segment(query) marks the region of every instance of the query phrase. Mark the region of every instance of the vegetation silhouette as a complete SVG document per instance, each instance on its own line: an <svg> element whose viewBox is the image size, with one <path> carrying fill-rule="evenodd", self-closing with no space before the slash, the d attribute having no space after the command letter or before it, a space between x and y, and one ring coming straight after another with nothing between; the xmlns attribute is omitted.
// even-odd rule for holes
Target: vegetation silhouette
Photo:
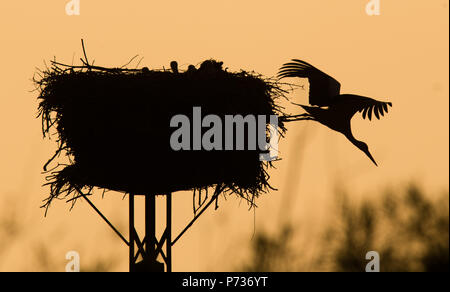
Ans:
<svg viewBox="0 0 450 292"><path fill-rule="evenodd" d="M388 112L388 106L392 106L392 102L383 102L362 96L350 94L340 94L340 83L330 76L311 65L301 60L294 59L292 62L284 64L281 68L278 75L280 78L293 77L308 78L310 83L309 98L310 103L314 107L293 103L303 108L307 113L297 115L289 117L286 121L309 120L316 121L328 127L333 130L341 133L353 144L367 155L373 163L377 166L377 164L370 152L366 143L358 140L352 134L350 121L357 112L361 112L364 119L368 116L371 121L372 111L378 119Z"/></svg>
<svg viewBox="0 0 450 292"><path fill-rule="evenodd" d="M244 265L238 270L263 272L282 271L321 271L364 272L367 262L365 256L368 251L377 251L380 256L380 272L449 272L449 196L448 192L441 194L437 200L432 199L417 186L412 184L397 194L387 190L381 198L374 200L367 200L357 205L350 204L348 194L341 192L337 194L338 206L337 218L332 218L321 239L319 251L309 263L302 262L302 257L308 254L300 247L296 246L294 241L299 232L294 230L292 224L286 223L277 234L271 235L261 232L257 234L252 242L250 259L249 264Z"/></svg>
<svg viewBox="0 0 450 292"><path fill-rule="evenodd" d="M40 272L64 272L67 261L64 256L67 251L55 248L52 244L56 242L61 243L65 236L66 227L61 223L53 227L51 231L47 231L44 238L36 240L32 235L32 231L38 229L33 219L23 215L23 210L27 208L19 201L11 199L12 196L1 196L0 205L4 207L0 213L0 254L0 271L11 272L9 271ZM97 256L82 259L80 269L81 272L107 272L117 270L121 264L120 259L115 251L102 256ZM82 240L77 244L81 253L89 246ZM11 267L12 259L15 265ZM19 247L20 253L16 254ZM22 263L16 265L16 262Z"/></svg>

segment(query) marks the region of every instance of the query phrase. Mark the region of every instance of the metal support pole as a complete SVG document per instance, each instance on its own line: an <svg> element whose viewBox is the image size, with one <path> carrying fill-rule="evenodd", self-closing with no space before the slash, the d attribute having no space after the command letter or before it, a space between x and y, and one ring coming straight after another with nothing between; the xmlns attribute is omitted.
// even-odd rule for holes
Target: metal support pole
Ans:
<svg viewBox="0 0 450 292"><path fill-rule="evenodd" d="M166 197L166 227L164 232L159 241L156 237L156 200L154 195L145 195L145 233L142 243L134 225L135 225L134 194L130 194L129 201L129 224L130 236L129 240L130 264L130 272L165 272L163 271L172 272L171 261L172 256L171 249L171 225L172 221L171 214L171 210L172 198L170 192ZM158 262L157 258L160 254L165 263ZM164 255L163 248L164 243L166 246L166 252ZM138 262L139 256L142 256L142 261Z"/></svg>
<svg viewBox="0 0 450 292"><path fill-rule="evenodd" d="M134 271L135 260L134 259L135 252L134 251L135 240L134 219L134 194L129 194L129 270L130 272Z"/></svg>
<svg viewBox="0 0 450 292"><path fill-rule="evenodd" d="M83 193L82 195L90 205L95 210L129 247L129 272L164 272L164 264L166 272L172 272L172 253L171 249L173 245L179 238L181 234L172 243L172 193L166 193L166 226L160 240L156 236L156 199L154 195L148 195L144 196L145 202L145 234L142 241L140 239L135 227L135 194L129 193L129 242L120 233L94 205ZM165 263L162 263L157 260L160 255ZM163 248L165 243L166 245L165 254ZM142 261L138 262L140 256L142 257Z"/></svg>
<svg viewBox="0 0 450 292"><path fill-rule="evenodd" d="M148 194L144 196L145 202L145 234L142 242L135 228L135 198L136 194L130 193L129 196L129 242L121 234L94 205L79 189L78 191L94 209L119 236L129 247L129 271L132 272L140 271L145 272L164 272L164 263L166 272L172 272L172 247L210 205L217 200L218 195L222 192L225 186L221 185L216 187L215 193L206 205L180 233L172 242L172 193L166 193L166 226L160 240L156 236L156 200L155 195ZM163 264L157 260L160 255L164 262ZM142 257L142 262L137 262L140 256ZM166 244L165 254L163 250L164 244Z"/></svg>
<svg viewBox="0 0 450 292"><path fill-rule="evenodd" d="M167 272L171 272L172 270L172 250L171 252L172 244L171 236L172 230L171 231L172 221L171 213L172 209L172 193L168 193L166 197L166 237L166 245L167 263L166 261Z"/></svg>
<svg viewBox="0 0 450 292"><path fill-rule="evenodd" d="M146 252L149 257L149 261L156 261L157 256L155 250L155 244L154 240L156 232L156 226L155 228L156 218L155 210L156 210L155 196L151 195L146 195L145 198L145 235L146 243L145 241L146 248Z"/></svg>

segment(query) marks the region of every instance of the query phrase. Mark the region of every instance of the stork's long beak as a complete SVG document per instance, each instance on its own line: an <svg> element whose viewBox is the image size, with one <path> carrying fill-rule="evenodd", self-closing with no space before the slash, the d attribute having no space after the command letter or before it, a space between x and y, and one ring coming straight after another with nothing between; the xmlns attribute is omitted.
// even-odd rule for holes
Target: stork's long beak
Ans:
<svg viewBox="0 0 450 292"><path fill-rule="evenodd" d="M369 151L364 151L365 153L371 160L376 166L378 166L376 162Z"/></svg>

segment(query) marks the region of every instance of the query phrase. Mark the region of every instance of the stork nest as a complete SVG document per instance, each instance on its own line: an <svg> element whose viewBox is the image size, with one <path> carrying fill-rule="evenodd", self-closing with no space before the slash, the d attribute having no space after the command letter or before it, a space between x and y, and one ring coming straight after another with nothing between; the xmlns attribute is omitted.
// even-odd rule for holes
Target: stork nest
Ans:
<svg viewBox="0 0 450 292"><path fill-rule="evenodd" d="M277 80L264 78L258 74L246 71L232 72L222 69L222 63L214 60L207 60L197 69L191 65L187 71L177 72L162 70L111 68L90 65L86 57L81 66L72 66L52 61L51 66L38 73L33 80L39 92L39 116L42 120L42 130L44 137L57 136L58 150L44 166L47 182L50 187L50 194L44 201L43 207L47 209L54 199L66 199L74 203L87 189L89 193L95 187L127 193L153 195L159 195L181 190L192 190L198 194L211 187L217 187L224 194L235 194L245 199L251 206L255 206L255 198L271 189L267 170L273 163L259 160L260 150L228 151L174 151L169 146L170 136L174 129L169 127L170 118L180 113L190 117L194 106L201 106L202 116L213 114L223 117L227 115L266 115L269 122L269 115L285 116L281 107L276 104L277 99L286 95ZM282 137L286 130L281 118L278 131Z"/></svg>

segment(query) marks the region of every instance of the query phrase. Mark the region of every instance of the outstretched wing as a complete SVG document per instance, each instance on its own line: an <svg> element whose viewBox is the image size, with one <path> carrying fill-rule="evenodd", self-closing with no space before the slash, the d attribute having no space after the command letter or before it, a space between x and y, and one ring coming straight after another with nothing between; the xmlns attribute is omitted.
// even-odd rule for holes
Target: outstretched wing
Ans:
<svg viewBox="0 0 450 292"><path fill-rule="evenodd" d="M284 64L280 69L278 74L279 78L292 77L308 78L310 83L309 98L309 103L312 105L323 106L327 106L331 104L333 98L340 94L340 83L332 77L304 61L293 58L292 62Z"/></svg>
<svg viewBox="0 0 450 292"><path fill-rule="evenodd" d="M388 113L388 108L393 106L391 102L376 101L378 100L367 97L356 95L347 94L343 94L338 97L335 101L334 105L343 114L347 114L351 116L358 112L362 113L363 120L367 117L371 120L373 114L378 119L380 119L380 116L384 116L384 113Z"/></svg>

